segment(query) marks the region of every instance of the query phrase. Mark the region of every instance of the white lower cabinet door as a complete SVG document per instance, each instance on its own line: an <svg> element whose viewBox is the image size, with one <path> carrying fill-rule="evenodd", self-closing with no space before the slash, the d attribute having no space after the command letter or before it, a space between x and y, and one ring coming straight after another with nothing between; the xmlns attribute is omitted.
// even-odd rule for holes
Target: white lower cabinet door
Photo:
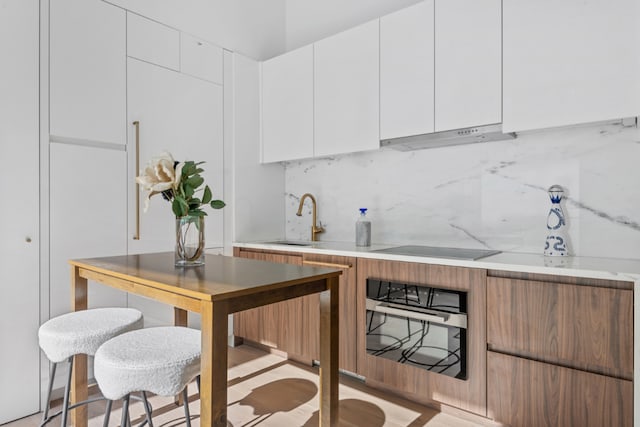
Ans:
<svg viewBox="0 0 640 427"><path fill-rule="evenodd" d="M0 157L2 164L0 171L0 192L2 196L2 212L0 224L0 329L0 425L39 411L39 351L37 337L39 322L39 174L38 109L38 32L39 0L0 0L0 56L3 61L0 73Z"/></svg>
<svg viewBox="0 0 640 427"><path fill-rule="evenodd" d="M86 146L50 143L50 316L53 317L71 311L71 288L69 259L122 255L126 254L126 153L123 145L120 150ZM89 307L126 306L126 293L104 286L89 283Z"/></svg>
<svg viewBox="0 0 640 427"><path fill-rule="evenodd" d="M173 251L175 244L175 219L170 202L157 195L150 199L148 210L144 212L146 192L139 189L135 183L136 167L142 172L150 159L165 151L170 152L176 161L202 161L204 183L210 187L214 198L224 200L223 185L223 95L222 86L134 59L128 58L128 76L129 176L127 184L129 189L128 238L128 253L133 254L166 251ZM205 243L207 248L223 246L223 211L202 207L209 214L205 219ZM139 308L143 311L147 323L164 323L172 321L172 310L165 305L130 296L130 305ZM138 122L138 140L133 122ZM136 197L139 197L139 212L136 212ZM139 158L136 158L136 144L139 148Z"/></svg>

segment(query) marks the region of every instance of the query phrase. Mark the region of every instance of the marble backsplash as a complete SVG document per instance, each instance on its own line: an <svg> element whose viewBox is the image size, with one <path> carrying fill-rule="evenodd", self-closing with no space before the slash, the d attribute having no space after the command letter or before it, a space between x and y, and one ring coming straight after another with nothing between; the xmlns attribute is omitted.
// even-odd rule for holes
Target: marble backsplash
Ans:
<svg viewBox="0 0 640 427"><path fill-rule="evenodd" d="M402 152L391 149L285 163L286 239L310 240L311 204L307 200L302 217L295 216L302 193L311 192L318 200L318 217L326 231L318 236L320 240L351 242L355 241L355 223L361 207L366 207L372 226L372 242L383 244L411 244L496 249L506 251L542 254L546 236L546 220L551 204L546 190L555 183L565 188L565 199L562 206L568 223L569 251L573 255L640 259L640 130L636 127L624 127L619 124L593 124L523 133L513 140Z"/></svg>

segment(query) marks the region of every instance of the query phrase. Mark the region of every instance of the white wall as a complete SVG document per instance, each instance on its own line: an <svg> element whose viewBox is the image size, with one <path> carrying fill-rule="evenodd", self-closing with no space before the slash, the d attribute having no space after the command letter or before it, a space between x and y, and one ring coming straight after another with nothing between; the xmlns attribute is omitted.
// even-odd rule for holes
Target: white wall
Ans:
<svg viewBox="0 0 640 427"><path fill-rule="evenodd" d="M274 56L283 52L285 48L285 0L153 0L107 0L111 3L171 26L252 58L260 60Z"/></svg>
<svg viewBox="0 0 640 427"><path fill-rule="evenodd" d="M233 241L262 240L279 240L284 234L284 167L280 164L259 165L260 137L260 63L237 53L225 52L225 200L228 206L224 208L225 222L225 250L229 252Z"/></svg>
<svg viewBox="0 0 640 427"><path fill-rule="evenodd" d="M560 128L522 134L515 140L404 152L387 149L323 159L289 162L286 166L286 238L294 240L308 240L311 217L307 212L301 217L295 216L300 196L307 191L313 193L318 199L318 218L326 228L320 240L353 242L355 238L355 221L360 207L369 208L373 243L415 244L477 248L492 248L512 252L542 253L546 235L546 220L550 205L547 189L554 184L563 185L567 197L563 207L568 220L571 252L576 255L640 259L640 169L636 166L640 155L640 129L608 124L592 124L587 126Z"/></svg>
<svg viewBox="0 0 640 427"><path fill-rule="evenodd" d="M346 1L336 0L286 0L286 50L288 51L313 42L376 18L419 2L421 0L350 0Z"/></svg>

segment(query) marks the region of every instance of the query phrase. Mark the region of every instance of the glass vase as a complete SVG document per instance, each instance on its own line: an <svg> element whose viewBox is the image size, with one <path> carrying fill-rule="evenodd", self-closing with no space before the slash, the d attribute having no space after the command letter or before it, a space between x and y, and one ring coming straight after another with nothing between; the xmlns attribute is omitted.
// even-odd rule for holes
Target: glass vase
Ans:
<svg viewBox="0 0 640 427"><path fill-rule="evenodd" d="M176 233L175 256L175 267L181 267L194 266L203 265L205 260L204 216L184 216L176 218Z"/></svg>

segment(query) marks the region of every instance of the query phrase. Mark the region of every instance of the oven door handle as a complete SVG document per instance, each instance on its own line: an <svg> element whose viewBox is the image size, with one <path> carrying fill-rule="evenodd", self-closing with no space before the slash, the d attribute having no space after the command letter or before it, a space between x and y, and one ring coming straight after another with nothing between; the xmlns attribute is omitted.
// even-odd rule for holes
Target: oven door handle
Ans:
<svg viewBox="0 0 640 427"><path fill-rule="evenodd" d="M432 323L445 325L465 329L467 328L467 315L445 312L436 310L424 309L416 307L407 308L407 306L379 301L370 299L366 299L366 310L403 317L421 321L427 321Z"/></svg>

